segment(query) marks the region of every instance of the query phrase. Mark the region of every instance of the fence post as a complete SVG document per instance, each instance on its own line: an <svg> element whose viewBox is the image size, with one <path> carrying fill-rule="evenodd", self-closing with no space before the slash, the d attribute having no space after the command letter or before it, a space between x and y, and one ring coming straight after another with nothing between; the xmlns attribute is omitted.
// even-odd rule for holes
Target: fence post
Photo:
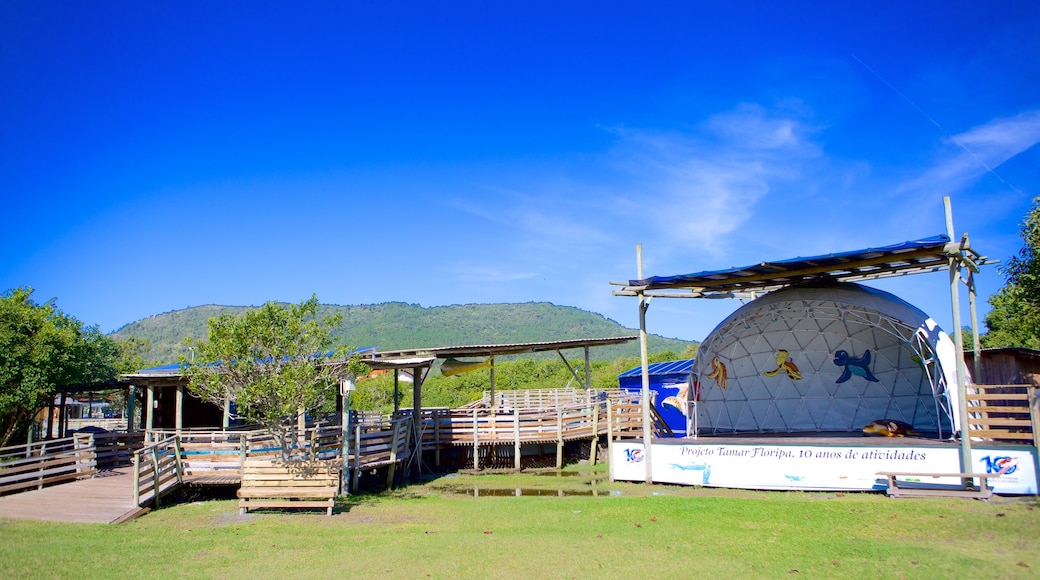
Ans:
<svg viewBox="0 0 1040 580"><path fill-rule="evenodd" d="M175 467L177 480L177 484L179 485L183 484L183 469L182 456L180 442L180 436L175 436L174 439Z"/></svg>
<svg viewBox="0 0 1040 580"><path fill-rule="evenodd" d="M355 449L354 454L355 456L354 469L352 477L352 488L354 492L357 492L359 487L359 483L361 460L361 424L359 422L355 424Z"/></svg>
<svg viewBox="0 0 1040 580"><path fill-rule="evenodd" d="M590 401L588 408L592 413L592 436L590 444L590 466L594 466L596 463L596 458L598 443L598 425L599 405L591 405Z"/></svg>
<svg viewBox="0 0 1040 580"><path fill-rule="evenodd" d="M440 465L441 437L440 427L443 416L447 413L444 411L439 409L432 411L432 415L434 422L434 433L435 443L434 447L435 457L435 464L439 469Z"/></svg>
<svg viewBox="0 0 1040 580"><path fill-rule="evenodd" d="M562 469L563 457L563 435L562 412L561 408L557 407L557 444L556 465L556 469Z"/></svg>
<svg viewBox="0 0 1040 580"><path fill-rule="evenodd" d="M607 408L607 435L608 457L608 468L609 478L612 483L614 480L613 471L614 459L614 455L612 451L613 447L613 430L612 432L613 420L612 411L613 405L609 396L606 402Z"/></svg>
<svg viewBox="0 0 1040 580"><path fill-rule="evenodd" d="M1035 448L1040 450L1040 403L1037 396L1038 386L1031 385L1027 387L1028 406L1029 404L1031 426L1033 437L1033 443Z"/></svg>
<svg viewBox="0 0 1040 580"><path fill-rule="evenodd" d="M153 490L153 496L154 504L157 509L160 505L160 493L161 483L158 456L158 447L153 447L151 451L153 471L153 480L152 484Z"/></svg>
<svg viewBox="0 0 1040 580"><path fill-rule="evenodd" d="M474 470L479 470L479 446L478 423L478 410L474 408L473 413L473 456Z"/></svg>
<svg viewBox="0 0 1040 580"><path fill-rule="evenodd" d="M514 454L515 456L514 467L517 472L521 471L521 452L520 421L519 407L515 405L513 410L514 418Z"/></svg>
<svg viewBox="0 0 1040 580"><path fill-rule="evenodd" d="M390 463L388 467L387 483L386 485L388 489L392 489L397 462L400 431L401 422L395 422L393 425L393 431L390 452Z"/></svg>
<svg viewBox="0 0 1040 580"><path fill-rule="evenodd" d="M134 469L133 478L133 496L135 508L140 506L140 484L141 472L140 462L141 458L139 453L135 452L132 457Z"/></svg>

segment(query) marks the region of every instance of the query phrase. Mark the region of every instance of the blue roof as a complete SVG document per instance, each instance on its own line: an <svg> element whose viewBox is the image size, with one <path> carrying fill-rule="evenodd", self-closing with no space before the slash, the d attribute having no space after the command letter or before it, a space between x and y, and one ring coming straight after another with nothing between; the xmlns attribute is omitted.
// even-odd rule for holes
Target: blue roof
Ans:
<svg viewBox="0 0 1040 580"><path fill-rule="evenodd" d="M649 376L677 375L686 375L691 372L695 359L683 359L685 360L670 361L648 364L648 371ZM617 375L619 378L640 377L642 372L641 365Z"/></svg>

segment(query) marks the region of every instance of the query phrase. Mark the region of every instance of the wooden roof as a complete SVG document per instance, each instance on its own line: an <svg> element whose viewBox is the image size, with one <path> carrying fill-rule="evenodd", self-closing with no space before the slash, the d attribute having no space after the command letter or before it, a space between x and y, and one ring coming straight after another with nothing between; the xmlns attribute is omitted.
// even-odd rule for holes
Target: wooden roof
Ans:
<svg viewBox="0 0 1040 580"><path fill-rule="evenodd" d="M444 359L458 357L481 357L522 354L621 344L637 339L637 336L584 339L576 339L556 341L479 345L453 346L376 352L372 358L362 361L369 364L414 358Z"/></svg>

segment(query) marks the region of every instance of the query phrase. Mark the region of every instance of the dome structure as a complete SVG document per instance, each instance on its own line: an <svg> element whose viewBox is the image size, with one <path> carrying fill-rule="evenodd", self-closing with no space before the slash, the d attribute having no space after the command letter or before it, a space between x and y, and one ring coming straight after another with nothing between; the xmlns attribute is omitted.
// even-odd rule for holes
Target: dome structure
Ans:
<svg viewBox="0 0 1040 580"><path fill-rule="evenodd" d="M698 434L775 433L860 433L863 427L875 420L886 419L908 423L917 434L949 439L957 429L955 346L947 334L923 312L892 294L855 283L827 283L795 286L772 292L745 304L716 327L701 344L693 370L698 383Z"/></svg>

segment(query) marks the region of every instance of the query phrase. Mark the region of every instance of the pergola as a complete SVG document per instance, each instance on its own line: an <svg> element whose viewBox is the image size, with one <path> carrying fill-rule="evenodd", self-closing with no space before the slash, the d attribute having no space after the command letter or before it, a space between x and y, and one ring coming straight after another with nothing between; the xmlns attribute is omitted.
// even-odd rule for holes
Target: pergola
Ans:
<svg viewBox="0 0 1040 580"><path fill-rule="evenodd" d="M494 406L495 373L494 358L500 356L539 353L556 351L578 383L588 390L591 382L589 348L620 344L635 340L636 336L606 338L574 339L555 341L453 346L387 351L377 351L362 361L373 369L394 371L394 390L395 412L398 404L399 370L411 369L413 373L413 433L417 451L414 455L417 461L421 461L421 440L422 384L433 362L439 359L444 360L459 357L486 357L489 361L491 401ZM585 364L585 375L584 380L576 374L572 366L564 355L563 350L583 348Z"/></svg>
<svg viewBox="0 0 1040 580"><path fill-rule="evenodd" d="M610 283L618 288L613 295L638 297L642 366L642 387L644 458L649 466L651 449L649 390L645 316L652 298L751 298L795 284L819 281L863 281L948 270L949 276L954 329L961 329L959 283L963 282L968 287L974 352L980 352L974 276L981 266L995 263L973 249L966 233L956 242L949 197L944 197L947 234L893 245L819 256L760 263L745 267L667 276L643 277L641 246L637 246L637 279ZM967 374L964 364L964 347L962 333L955 330L953 337L958 353L957 361L958 395L962 433L967 428L968 416L965 394ZM961 436L961 471L970 471L970 437ZM975 373L978 377L979 357L975 356ZM652 482L650 468L646 472L647 483Z"/></svg>

